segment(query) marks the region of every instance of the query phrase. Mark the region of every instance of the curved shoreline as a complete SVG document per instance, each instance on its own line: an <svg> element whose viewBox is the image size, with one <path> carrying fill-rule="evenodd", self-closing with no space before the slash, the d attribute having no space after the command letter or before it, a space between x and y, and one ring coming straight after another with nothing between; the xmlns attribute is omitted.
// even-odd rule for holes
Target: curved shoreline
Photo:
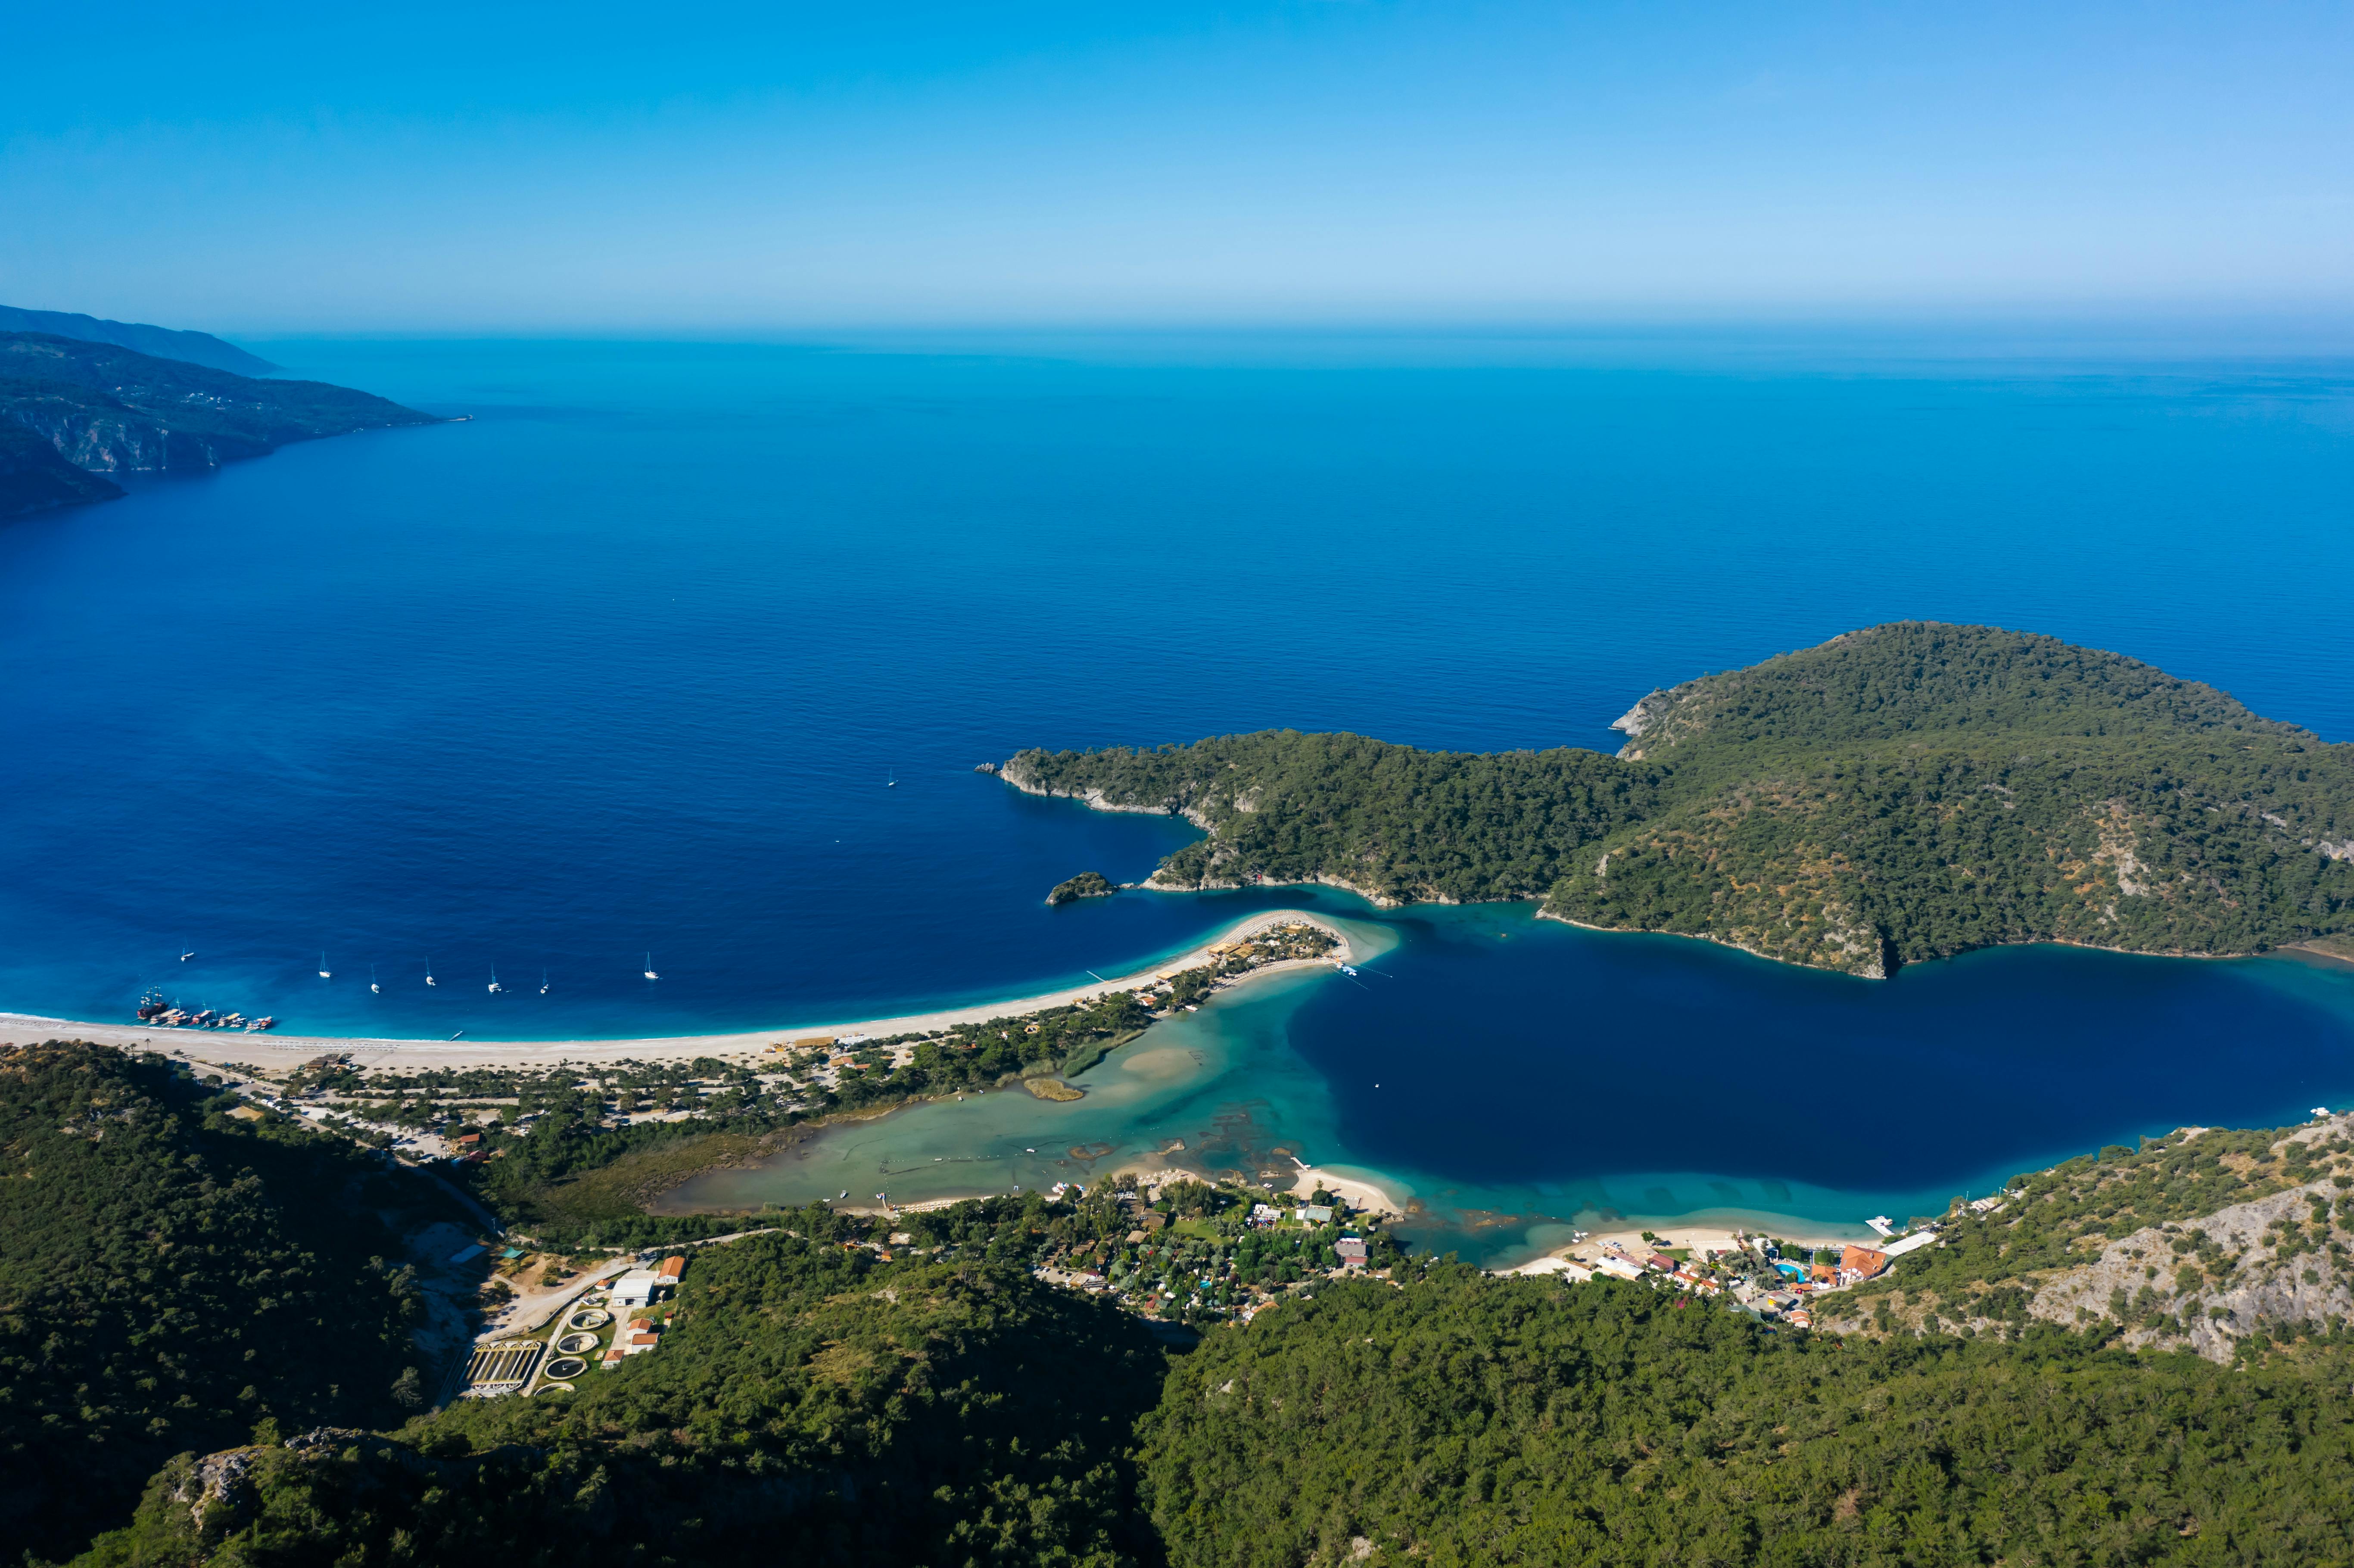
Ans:
<svg viewBox="0 0 2354 1568"><path fill-rule="evenodd" d="M0 1042L69 1038L125 1048L156 1050L217 1066L242 1061L260 1065L334 1052L373 1056L365 1065L401 1065L444 1069L550 1067L559 1065L714 1058L739 1061L758 1060L775 1042L857 1033L880 1036L934 1032L1087 1001L1211 961L1208 949L1268 926L1299 920L1313 925L1336 938L1340 961L1354 962L1360 948L1331 917L1303 909L1260 911L1234 922L1183 953L1098 982L1027 996L923 1013L714 1034L619 1039L483 1041L255 1033L113 1024L0 1012ZM1271 963L1237 978L1235 983L1303 968L1330 966L1327 959Z"/></svg>

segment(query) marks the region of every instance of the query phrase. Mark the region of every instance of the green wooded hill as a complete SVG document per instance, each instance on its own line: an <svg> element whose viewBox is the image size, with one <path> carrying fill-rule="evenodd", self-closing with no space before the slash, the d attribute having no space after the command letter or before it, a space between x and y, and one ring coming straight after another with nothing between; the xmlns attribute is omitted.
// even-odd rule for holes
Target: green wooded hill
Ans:
<svg viewBox="0 0 2354 1568"><path fill-rule="evenodd" d="M101 1047L46 1045L0 1052L0 1558L71 1555L100 1528L121 1522L147 1477L175 1452L220 1448L281 1426L290 1432L327 1420L390 1422L427 1401L408 1335L420 1308L392 1236L368 1209L371 1184L387 1181L371 1160L342 1140L226 1118L239 1102L159 1063Z"/></svg>
<svg viewBox="0 0 2354 1568"><path fill-rule="evenodd" d="M91 472L209 470L226 461L260 455L290 442L362 430L432 423L433 418L364 392L315 382L254 378L224 370L143 354L117 344L30 332L0 332L0 421L28 430L72 467ZM84 496L61 495L54 467L0 461L0 517L117 493L101 480Z"/></svg>
<svg viewBox="0 0 2354 1568"><path fill-rule="evenodd" d="M1001 775L1023 789L1188 815L1208 836L1165 859L1154 880L1184 888L1323 880L1386 902L1543 899L1546 914L1600 927L1704 936L1781 959L1867 975L1996 943L2060 940L2148 952L2246 953L2354 930L2354 747L2254 715L2227 694L2121 656L2002 629L1906 621L1849 633L1818 647L1649 694L1619 723L1631 738L1617 758L1575 747L1485 754L1430 752L1352 736L1270 731L1142 750L1023 751Z"/></svg>
<svg viewBox="0 0 2354 1568"><path fill-rule="evenodd" d="M1288 1568L1309 1563L1869 1564L2330 1563L2354 1552L2342 1476L2354 1455L2354 1355L2340 1342L2230 1370L2190 1356L2134 1357L2061 1329L2031 1328L2017 1340L1940 1335L1884 1340L1770 1332L1739 1315L1635 1285L1559 1286L1441 1267L1402 1292L1379 1283L1336 1285L1234 1333L1214 1333L1175 1368L1144 1431L1145 1498L1179 1568Z"/></svg>
<svg viewBox="0 0 2354 1568"><path fill-rule="evenodd" d="M1159 1393L1164 1359L1144 1325L1107 1304L1054 1289L1001 1264L878 1266L874 1254L822 1238L770 1234L698 1253L658 1352L582 1376L578 1394L461 1403L395 1436L335 1433L310 1446L252 1448L245 1476L211 1489L193 1457L159 1474L131 1528L98 1544L91 1563L441 1564L486 1557L515 1565L581 1562L683 1564L1118 1563L1153 1559L1154 1541L1135 1503L1132 1425Z"/></svg>
<svg viewBox="0 0 2354 1568"><path fill-rule="evenodd" d="M2193 1356L2138 1356L2053 1326L2002 1334L1841 1338L1771 1330L1723 1308L1638 1285L1490 1277L1442 1263L1390 1281L1330 1282L1187 1350L1159 1350L1134 1321L1000 1265L876 1261L815 1237L765 1236L698 1254L660 1351L581 1379L578 1393L461 1404L387 1435L336 1430L164 1467L130 1525L97 1542L85 1564L408 1568L486 1554L520 1566L562 1563L1177 1564L1184 1568L1308 1568L1311 1564L1815 1564L2338 1563L2354 1552L2344 1478L2354 1457L2354 1347L2322 1332L2225 1367Z"/></svg>

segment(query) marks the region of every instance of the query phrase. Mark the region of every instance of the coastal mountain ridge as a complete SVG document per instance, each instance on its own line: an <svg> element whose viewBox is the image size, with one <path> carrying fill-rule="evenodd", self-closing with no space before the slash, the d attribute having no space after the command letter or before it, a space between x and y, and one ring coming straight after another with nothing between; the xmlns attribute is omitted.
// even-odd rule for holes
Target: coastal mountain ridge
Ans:
<svg viewBox="0 0 2354 1568"><path fill-rule="evenodd" d="M1488 754L1431 752L1350 735L1269 731L1150 749L1020 752L1000 772L1014 787L1110 809L1183 814L1207 835L1163 860L1151 885L1182 889L1318 881L1384 903L1537 900L1544 916L1599 928L1699 936L1776 959L1877 978L1910 963L2006 943L2059 941L2147 953L2238 954L2341 939L2354 926L2354 747L2254 714L2226 694L2119 655L2002 628L1895 622L1649 694L1617 724L1629 739L1616 758L1576 747Z"/></svg>
<svg viewBox="0 0 2354 1568"><path fill-rule="evenodd" d="M0 332L37 334L117 345L146 355L251 376L265 376L278 367L267 360L207 333L108 320L82 313L0 306Z"/></svg>
<svg viewBox="0 0 2354 1568"><path fill-rule="evenodd" d="M359 431L436 423L432 417L366 393L313 381L262 379L138 352L114 344L38 333L0 332L0 518L121 495L122 488L98 475L128 471L209 471L227 461L262 455L290 442Z"/></svg>

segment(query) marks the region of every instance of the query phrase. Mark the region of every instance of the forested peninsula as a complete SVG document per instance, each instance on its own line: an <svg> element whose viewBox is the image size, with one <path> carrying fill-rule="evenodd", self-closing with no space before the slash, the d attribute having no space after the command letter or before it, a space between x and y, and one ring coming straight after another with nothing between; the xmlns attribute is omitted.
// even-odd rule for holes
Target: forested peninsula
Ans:
<svg viewBox="0 0 2354 1568"><path fill-rule="evenodd" d="M1649 694L1615 726L1630 737L1616 757L1576 747L1479 754L1427 751L1352 735L1268 731L1146 749L1023 750L1000 770L1016 787L1109 809L1181 813L1207 834L1163 861L1148 885L1177 889L1322 882L1386 903L1538 900L1545 915L1599 928L1700 936L1793 963L1881 978L1909 963L2004 943L2060 941L2147 953L2241 955L2306 942L2329 948L2354 931L2354 747L2254 714L2226 694L2116 654L1999 628L1903 621L1847 633L1817 647Z"/></svg>
<svg viewBox="0 0 2354 1568"><path fill-rule="evenodd" d="M154 357L117 344L36 332L0 332L0 518L120 496L123 491L105 475L117 472L207 471L230 461L261 455L291 442L370 429L434 423L433 417L363 392L312 381L260 379L181 360Z"/></svg>

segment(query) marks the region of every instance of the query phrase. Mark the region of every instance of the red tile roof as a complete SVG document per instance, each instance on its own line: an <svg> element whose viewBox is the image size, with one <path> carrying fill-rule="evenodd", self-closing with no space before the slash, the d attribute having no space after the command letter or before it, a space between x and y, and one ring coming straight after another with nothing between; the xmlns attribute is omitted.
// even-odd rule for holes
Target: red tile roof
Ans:
<svg viewBox="0 0 2354 1568"><path fill-rule="evenodd" d="M1875 1275L1887 1266L1890 1260L1883 1252L1850 1243L1843 1247L1840 1268L1854 1270L1867 1277Z"/></svg>

